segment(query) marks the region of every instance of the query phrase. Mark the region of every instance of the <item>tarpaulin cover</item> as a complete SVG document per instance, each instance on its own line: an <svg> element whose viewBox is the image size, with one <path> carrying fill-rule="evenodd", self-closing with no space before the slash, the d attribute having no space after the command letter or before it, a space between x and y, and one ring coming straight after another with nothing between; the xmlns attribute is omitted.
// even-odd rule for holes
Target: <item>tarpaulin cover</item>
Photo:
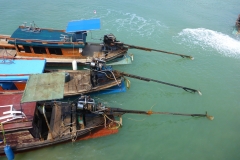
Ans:
<svg viewBox="0 0 240 160"><path fill-rule="evenodd" d="M53 100L62 99L64 95L64 94L65 72L52 72L54 73L50 73L36 74L30 75L21 100L21 103L27 102L42 101L49 100Z"/></svg>
<svg viewBox="0 0 240 160"><path fill-rule="evenodd" d="M100 19L90 19L88 20L79 20L71 21L69 22L67 27L66 30L67 33L70 32L88 31L89 30L99 30L100 28Z"/></svg>
<svg viewBox="0 0 240 160"><path fill-rule="evenodd" d="M14 60L6 59L0 59L0 81L13 81L22 80L26 80L29 78L29 74L36 74L43 73L45 67L46 61L45 59L28 59L30 60L24 59L12 59Z"/></svg>

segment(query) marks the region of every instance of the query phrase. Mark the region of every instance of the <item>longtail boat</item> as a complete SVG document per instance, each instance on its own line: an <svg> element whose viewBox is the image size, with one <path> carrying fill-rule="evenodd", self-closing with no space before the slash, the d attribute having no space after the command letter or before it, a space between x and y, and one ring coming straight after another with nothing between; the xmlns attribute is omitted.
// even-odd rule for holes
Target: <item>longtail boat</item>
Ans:
<svg viewBox="0 0 240 160"><path fill-rule="evenodd" d="M106 66L105 69L97 70L90 70L92 69L84 70L49 70L45 69L46 60L42 59L30 59L10 58L4 58L0 60L0 94L4 94L21 93L24 91L26 84L29 78L29 75L34 74L48 73L60 72L64 72L65 74L64 92L64 96L71 96L83 94L88 93L97 92L103 94L114 92L112 93L125 92L126 89L121 76L114 76L112 72L111 73L112 68L110 66ZM52 79L54 81L54 74L46 74L49 75L40 81ZM95 67L92 62L90 68ZM37 80L31 83L39 83ZM107 76L110 75L111 77ZM40 78L37 79L40 80Z"/></svg>
<svg viewBox="0 0 240 160"><path fill-rule="evenodd" d="M4 150L6 146L10 146L14 153L35 149L69 141L74 141L78 139L86 139L89 134L93 134L92 138L113 134L118 132L117 128L111 128L111 126L115 127L115 120L112 114L93 114L92 110L88 110L84 108L78 107L83 103L79 102L78 104L70 104L66 102L43 102L45 101L37 102L32 102L20 103L23 94L12 94L10 95L0 95L1 100L0 103L0 120L1 124L0 131L1 129L0 138L2 143L0 145L0 154L7 154Z"/></svg>
<svg viewBox="0 0 240 160"><path fill-rule="evenodd" d="M35 75L35 78L30 82L35 85L36 85L45 80L47 81L52 80L50 81L55 81L54 73L59 72L65 73L64 96L71 96L89 93L99 92L97 93L101 94L114 93L125 92L126 88L124 82L125 80L127 88L130 88L130 81L126 77L134 78L148 82L150 81L167 85L174 87L180 88L186 91L194 93L199 93L201 96L201 91L187 87L182 86L169 83L158 80L153 79L127 73L115 70L111 66L107 66L104 60L95 59L90 62L84 64L90 67L85 70L55 70L51 69L47 70L44 70L46 77L42 78L40 74ZM26 83L30 83L28 79L28 81L21 81L22 85L22 88L16 87L8 88L10 87L1 87L0 94L14 93L19 92L23 92ZM7 67L12 64L4 63L0 65L4 65L5 70L0 76L3 79L10 76L15 76L19 77L23 76L27 76L27 79L30 74L8 74L7 75L8 71ZM0 87L2 82L0 78L0 80ZM21 69L21 65L19 68ZM18 63L13 63L16 64Z"/></svg>
<svg viewBox="0 0 240 160"><path fill-rule="evenodd" d="M29 26L26 26L26 22L15 30L11 36L0 35L0 52L5 52L8 54L13 54L17 57L39 57L46 58L47 62L47 65L68 65L75 61L80 64L92 61L92 58L102 59L111 64L129 64L133 59L132 55L127 53L129 49L139 49L147 51L153 51L160 52L168 54L180 56L184 58L188 58L193 59L193 57L181 54L160 50L125 44L117 40L113 34L107 34L102 38L100 43L90 42L87 41L87 35L89 31L100 29L100 19L91 19L87 20L82 20L70 21L67 26L66 30L58 30L54 29L40 28L34 23ZM15 49L15 54L11 52Z"/></svg>
<svg viewBox="0 0 240 160"><path fill-rule="evenodd" d="M74 101L68 102L59 101L63 96L63 88L60 87L63 81L59 80L58 83L53 82L49 83L43 83L42 86L47 86L40 88L36 87L36 91L32 91L31 87L27 86L23 95L19 94L13 94L9 96L5 95L0 95L1 100L0 105L1 138L2 142L0 145L0 154L7 154L7 156L14 156L13 153L21 152L57 144L69 141L74 141L80 138L84 139L84 136L88 136L89 132L102 131L114 127L115 131L106 132L102 135L107 135L117 133L116 129L122 125L122 115L126 113L143 114L147 115L158 114L180 115L184 116L201 117L206 117L213 121L213 117L207 114L188 114L165 112L141 111L137 110L129 110L118 108L114 108L105 106L101 103L96 101L89 96L82 95ZM59 73L55 75L60 79L60 77L64 77L64 74ZM120 117L118 122L114 117Z"/></svg>

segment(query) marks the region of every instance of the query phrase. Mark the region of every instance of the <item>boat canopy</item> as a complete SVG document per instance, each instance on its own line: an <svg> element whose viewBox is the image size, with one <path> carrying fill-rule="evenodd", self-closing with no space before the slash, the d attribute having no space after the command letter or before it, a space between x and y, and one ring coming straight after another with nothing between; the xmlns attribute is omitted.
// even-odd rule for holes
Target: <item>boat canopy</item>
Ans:
<svg viewBox="0 0 240 160"><path fill-rule="evenodd" d="M99 30L100 28L100 19L90 19L88 20L77 20L71 21L69 22L67 27L66 29L66 33L77 32L83 31L94 30Z"/></svg>
<svg viewBox="0 0 240 160"><path fill-rule="evenodd" d="M6 59L0 58L0 81L11 81L26 80L28 79L30 74L36 74L43 73L45 67L46 61L45 59Z"/></svg>
<svg viewBox="0 0 240 160"><path fill-rule="evenodd" d="M50 73L36 74L30 75L21 100L21 103L29 102L42 101L49 100L53 100L62 99L64 94L65 73L66 72L53 72L55 73Z"/></svg>

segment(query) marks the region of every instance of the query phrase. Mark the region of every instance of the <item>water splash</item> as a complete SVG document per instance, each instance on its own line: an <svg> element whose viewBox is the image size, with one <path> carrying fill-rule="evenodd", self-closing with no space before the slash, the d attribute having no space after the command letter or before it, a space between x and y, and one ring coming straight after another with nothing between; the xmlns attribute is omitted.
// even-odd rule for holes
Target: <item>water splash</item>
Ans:
<svg viewBox="0 0 240 160"><path fill-rule="evenodd" d="M191 29L187 28L178 33L178 36L174 37L175 38L185 45L187 45L191 47L201 47L205 50L209 51L214 50L227 57L229 57L240 58L240 41L237 40L232 38L231 37L220 32L215 31L203 28Z"/></svg>

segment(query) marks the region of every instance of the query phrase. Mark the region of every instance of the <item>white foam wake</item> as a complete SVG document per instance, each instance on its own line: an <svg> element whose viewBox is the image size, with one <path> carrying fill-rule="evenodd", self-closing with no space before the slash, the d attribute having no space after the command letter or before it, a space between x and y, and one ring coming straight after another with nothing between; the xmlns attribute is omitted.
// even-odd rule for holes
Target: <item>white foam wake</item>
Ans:
<svg viewBox="0 0 240 160"><path fill-rule="evenodd" d="M182 42L179 43L184 43L185 45L198 46L199 46L206 50L215 50L221 54L228 57L240 58L240 41L237 40L232 38L231 37L220 32L215 31L203 28L191 29L188 28L183 30L174 38L176 38Z"/></svg>
<svg viewBox="0 0 240 160"><path fill-rule="evenodd" d="M120 11L109 9L107 14L101 17L104 18L104 22L103 24L104 28L108 28L108 26L111 26L111 30L115 28L117 32L127 32L131 34L132 35L138 35L145 38L151 38L157 34L162 33L168 28L160 21L155 19L148 19L144 17L142 17L134 13L128 13Z"/></svg>

